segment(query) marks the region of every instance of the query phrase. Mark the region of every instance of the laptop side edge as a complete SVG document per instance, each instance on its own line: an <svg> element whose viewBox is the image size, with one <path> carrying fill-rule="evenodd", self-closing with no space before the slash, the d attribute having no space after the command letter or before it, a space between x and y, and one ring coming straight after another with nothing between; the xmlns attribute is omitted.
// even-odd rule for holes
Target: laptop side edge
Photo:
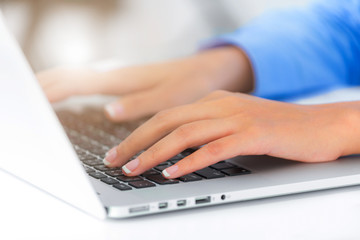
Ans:
<svg viewBox="0 0 360 240"><path fill-rule="evenodd" d="M0 162L0 168L76 207L98 218L106 218L106 211L91 184L55 114L40 87L31 69L18 45L6 28L1 11L0 12L0 107L2 114L0 121L0 143L2 155Z"/></svg>

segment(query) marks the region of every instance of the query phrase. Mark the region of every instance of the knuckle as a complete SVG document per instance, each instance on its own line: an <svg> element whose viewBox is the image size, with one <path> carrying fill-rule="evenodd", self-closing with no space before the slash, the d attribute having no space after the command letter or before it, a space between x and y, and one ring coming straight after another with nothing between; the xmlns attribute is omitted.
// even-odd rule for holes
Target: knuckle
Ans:
<svg viewBox="0 0 360 240"><path fill-rule="evenodd" d="M170 122L171 122L171 116L172 114L170 110L163 110L154 115L151 120L151 125L155 126L159 131L166 131Z"/></svg>
<svg viewBox="0 0 360 240"><path fill-rule="evenodd" d="M248 137L255 138L262 136L267 130L267 129L261 121L257 120L251 116L248 115L243 113L238 113L234 116L232 116L227 119L229 123L227 124L231 126L232 126L233 132L231 133L240 133L243 135Z"/></svg>
<svg viewBox="0 0 360 240"><path fill-rule="evenodd" d="M226 109L226 111L231 111L235 113L243 112L247 111L246 110L243 100L242 102L242 99L235 95L228 95L226 96L221 97L217 98L214 102L210 102L207 104L211 107L215 106Z"/></svg>
<svg viewBox="0 0 360 240"><path fill-rule="evenodd" d="M188 173L198 170L199 170L196 163L197 163L196 158L193 158L195 157L191 155L187 157L185 157L187 158L178 162L179 167L185 172L189 172Z"/></svg>
<svg viewBox="0 0 360 240"><path fill-rule="evenodd" d="M263 127L259 124L261 123L254 122L252 123L248 123L247 126L246 130L244 131L245 135L254 139L258 139L262 137L265 133L267 130L265 126Z"/></svg>
<svg viewBox="0 0 360 240"><path fill-rule="evenodd" d="M156 145L153 146L146 151L146 156L145 154L146 161L152 162L157 160L158 158L159 160L159 155L160 151L159 147Z"/></svg>
<svg viewBox="0 0 360 240"><path fill-rule="evenodd" d="M152 117L153 121L158 122L166 122L169 118L171 115L171 110L163 110L155 114L153 118Z"/></svg>
<svg viewBox="0 0 360 240"><path fill-rule="evenodd" d="M173 134L174 134L178 142L181 142L184 147L190 147L191 143L190 142L192 134L195 130L193 125L191 124L185 124L187 125L183 125L176 129Z"/></svg>
<svg viewBox="0 0 360 240"><path fill-rule="evenodd" d="M212 143L214 142L207 144L204 148L206 149L204 149L212 158L216 158L220 156L224 151L224 146L223 148L222 144L218 143Z"/></svg>
<svg viewBox="0 0 360 240"><path fill-rule="evenodd" d="M131 152L131 151L133 144L133 138L131 137L129 137L116 147L117 152L120 156L124 156L129 157L132 155Z"/></svg>
<svg viewBox="0 0 360 240"><path fill-rule="evenodd" d="M181 140L186 139L190 136L193 131L195 130L193 125L191 124L187 124L183 125L177 128L174 133L176 136L177 137L181 139Z"/></svg>

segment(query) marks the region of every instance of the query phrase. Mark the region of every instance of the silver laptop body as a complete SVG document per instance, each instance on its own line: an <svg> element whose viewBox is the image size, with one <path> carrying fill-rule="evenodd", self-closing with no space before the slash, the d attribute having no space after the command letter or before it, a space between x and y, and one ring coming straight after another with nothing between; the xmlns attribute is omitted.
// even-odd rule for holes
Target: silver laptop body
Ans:
<svg viewBox="0 0 360 240"><path fill-rule="evenodd" d="M360 159L356 156L342 158L335 162L314 164L306 164L263 156L256 156L238 157L227 161L251 171L250 174L212 179L205 179L194 182L181 182L170 185L159 185L155 187L125 191L121 191L97 179L88 176L84 169L54 111L42 91L32 71L13 37L9 34L0 18L0 107L1 111L0 124L0 147L1 151L0 168L5 171L62 200L83 211L100 218L121 218L156 213L256 199L360 184Z"/></svg>

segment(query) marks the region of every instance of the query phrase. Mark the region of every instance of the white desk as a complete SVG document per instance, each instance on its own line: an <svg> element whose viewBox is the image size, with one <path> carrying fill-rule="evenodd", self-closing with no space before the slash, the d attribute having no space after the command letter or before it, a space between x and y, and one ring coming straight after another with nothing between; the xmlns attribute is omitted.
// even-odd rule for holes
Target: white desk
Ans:
<svg viewBox="0 0 360 240"><path fill-rule="evenodd" d="M360 239L360 186L273 198L213 207L169 213L115 221L99 221L60 201L48 195L4 172L0 171L1 198L0 203L0 240L17 239L35 240L46 239L85 239L89 240L116 239L223 239L317 239ZM349 100L349 94L343 94Z"/></svg>

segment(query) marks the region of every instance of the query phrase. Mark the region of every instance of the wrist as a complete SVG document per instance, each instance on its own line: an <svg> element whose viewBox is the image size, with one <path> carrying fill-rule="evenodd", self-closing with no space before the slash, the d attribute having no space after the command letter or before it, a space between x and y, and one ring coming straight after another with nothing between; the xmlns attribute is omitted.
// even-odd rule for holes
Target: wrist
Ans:
<svg viewBox="0 0 360 240"><path fill-rule="evenodd" d="M360 106L360 102L344 102L340 103L331 104L338 110L332 113L329 117L333 117L337 119L336 128L334 138L338 139L341 146L341 151L340 156L343 156L355 154L360 154Z"/></svg>
<svg viewBox="0 0 360 240"><path fill-rule="evenodd" d="M196 61L201 62L202 65L200 69L205 69L210 75L209 79L211 79L211 90L216 90L220 89L235 92L242 92L247 93L252 91L254 87L254 78L252 69L250 61L247 55L240 48L233 46L225 46L208 50L201 53L192 57L192 61Z"/></svg>

